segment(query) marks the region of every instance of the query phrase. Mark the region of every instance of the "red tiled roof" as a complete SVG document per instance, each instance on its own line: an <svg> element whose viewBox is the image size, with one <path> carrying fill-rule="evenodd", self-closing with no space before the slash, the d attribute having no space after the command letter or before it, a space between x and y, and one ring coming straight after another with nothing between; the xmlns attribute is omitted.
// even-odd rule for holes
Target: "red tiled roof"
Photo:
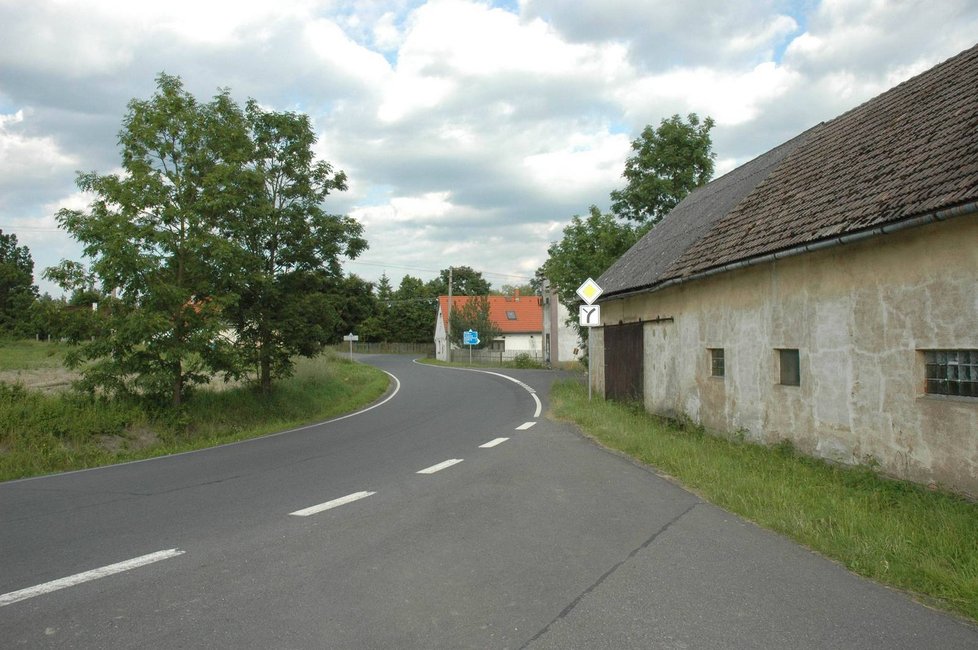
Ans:
<svg viewBox="0 0 978 650"><path fill-rule="evenodd" d="M543 310L541 300L538 296L520 296L518 299L512 296L487 296L490 307L490 318L502 334L539 333L543 331ZM447 330L447 316L448 296L439 296L440 311L443 322ZM452 296L452 302L453 310L461 307L474 297L470 296ZM506 312L512 312L516 319L509 319Z"/></svg>

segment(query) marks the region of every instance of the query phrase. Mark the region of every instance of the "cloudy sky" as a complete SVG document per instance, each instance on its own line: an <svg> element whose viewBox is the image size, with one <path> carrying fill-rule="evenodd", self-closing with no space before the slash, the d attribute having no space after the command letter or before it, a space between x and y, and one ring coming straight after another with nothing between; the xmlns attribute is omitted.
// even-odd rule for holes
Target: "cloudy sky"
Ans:
<svg viewBox="0 0 978 650"><path fill-rule="evenodd" d="M348 174L351 188L328 202L328 211L352 215L362 223L371 248L345 269L373 281L385 270L396 285L405 273L428 279L449 265L469 265L483 272L494 285L523 283L546 258L546 249L574 214L584 214L592 203L607 209L609 192L619 186L630 143L643 128L675 113L713 116L718 174L729 170L823 120L831 118L972 45L978 38L978 0L428 0L171 0L151 3L128 0L0 0L0 229L31 249L41 290L58 291L40 280L40 271L64 258L81 259L79 246L58 229L53 215L61 206L84 208L89 200L75 189L75 171L117 172L120 162L117 135L129 99L151 97L159 71L181 76L187 89L204 101L226 86L241 103L252 97L270 109L302 111L314 118L320 156Z"/></svg>

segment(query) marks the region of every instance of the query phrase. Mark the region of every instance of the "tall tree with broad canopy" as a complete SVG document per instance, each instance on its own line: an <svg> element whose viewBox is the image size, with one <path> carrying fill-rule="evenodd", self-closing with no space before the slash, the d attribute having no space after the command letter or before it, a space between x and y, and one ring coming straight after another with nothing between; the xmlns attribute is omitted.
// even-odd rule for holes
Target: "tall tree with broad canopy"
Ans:
<svg viewBox="0 0 978 650"><path fill-rule="evenodd" d="M602 213L598 207L592 205L586 218L576 215L564 230L562 239L548 247L548 259L538 271L538 275L549 279L557 292L558 298L571 314L570 322L576 327L583 341L587 334L579 326L577 316L580 300L576 293L577 288L589 277L596 278L603 272L638 240L639 234L634 228L609 213Z"/></svg>
<svg viewBox="0 0 978 650"><path fill-rule="evenodd" d="M256 369L261 392L270 392L273 378L288 376L292 372L294 355L312 356L333 338L343 318L332 296L343 283L339 257L356 258L368 245L362 237L362 225L349 217L326 213L322 204L330 192L346 190L346 175L324 161L316 160L313 148L317 140L308 116L299 113L265 111L253 99L246 105L246 119L251 147L248 166L250 200L240 205L241 218L225 220L220 231L234 246L236 268L228 292L239 292L227 311L236 329L238 350Z"/></svg>
<svg viewBox="0 0 978 650"><path fill-rule="evenodd" d="M0 333L23 335L28 332L32 320L30 310L32 304L38 296L38 291L33 282L33 273L34 263L27 246L19 246L16 234L4 234L0 229Z"/></svg>
<svg viewBox="0 0 978 650"><path fill-rule="evenodd" d="M225 89L204 105L183 89L180 78L162 74L157 79L157 91L150 101L132 100L120 134L123 175L79 174L78 187L96 196L88 212L63 210L58 213L59 224L81 242L103 287L122 290L103 335L86 344L73 361L93 360L85 366L83 386L96 389L162 398L166 394L171 404L179 407L191 387L218 372L237 377L254 368L263 391L269 391L272 378L290 373L293 354L315 355L337 327L339 316L331 295L340 274L339 255L355 256L366 246L360 225L348 217L326 214L321 203L331 191L345 189L346 175L313 158L315 138L307 116L263 111L253 100L242 110ZM237 336L225 334L230 323Z"/></svg>
<svg viewBox="0 0 978 650"><path fill-rule="evenodd" d="M709 181L713 174L715 155L712 151L710 131L714 125L712 118L707 117L701 122L696 113L690 113L685 122L678 114L662 121L657 129L647 124L639 137L630 144L634 154L627 159L623 175L627 182L624 189L611 191L612 212L619 217L637 222L647 229L659 221L693 190Z"/></svg>
<svg viewBox="0 0 978 650"><path fill-rule="evenodd" d="M210 372L227 368L227 348L218 334L223 325L220 315L227 299L213 291L222 261L228 257L227 243L214 226L239 186L230 181L249 155L249 140L242 114L224 92L205 105L184 90L179 78L161 73L157 79L157 91L150 100L131 100L119 136L124 174L79 173L77 186L96 197L87 212L63 209L56 215L61 226L80 241L104 287L118 288L122 295L104 335L85 345L73 361L93 360L85 366L83 385L91 388L168 399L175 407L180 405L193 385L207 380Z"/></svg>

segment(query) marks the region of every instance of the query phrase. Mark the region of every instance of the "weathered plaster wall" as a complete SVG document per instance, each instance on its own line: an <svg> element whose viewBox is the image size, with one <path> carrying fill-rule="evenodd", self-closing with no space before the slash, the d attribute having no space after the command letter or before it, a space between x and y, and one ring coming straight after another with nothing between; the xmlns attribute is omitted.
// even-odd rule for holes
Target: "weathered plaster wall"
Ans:
<svg viewBox="0 0 978 650"><path fill-rule="evenodd" d="M518 352L522 351L531 352L538 356L542 356L543 352L543 337L542 332L531 334L508 334L502 335L495 340L505 341L505 351L510 352Z"/></svg>
<svg viewBox="0 0 978 650"><path fill-rule="evenodd" d="M805 452L847 463L875 460L885 472L920 482L933 481L978 496L978 399L923 396L923 349L978 348L978 214L692 282L633 298L602 303L603 323L610 324L672 316L674 323L645 324L645 405L650 411L667 414L685 413L716 432L744 431L749 438L771 443L787 437ZM799 349L801 386L779 386L778 347ZM725 349L726 377L721 379L710 377L709 347ZM603 391L603 374L595 373L595 388Z"/></svg>

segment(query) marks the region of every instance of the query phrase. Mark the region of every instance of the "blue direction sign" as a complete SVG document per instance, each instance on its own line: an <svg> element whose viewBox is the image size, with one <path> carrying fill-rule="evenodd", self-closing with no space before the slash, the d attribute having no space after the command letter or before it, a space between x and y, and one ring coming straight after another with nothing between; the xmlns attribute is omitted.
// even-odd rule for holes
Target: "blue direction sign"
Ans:
<svg viewBox="0 0 978 650"><path fill-rule="evenodd" d="M479 343L478 332L470 329L463 332L463 345L478 345Z"/></svg>

